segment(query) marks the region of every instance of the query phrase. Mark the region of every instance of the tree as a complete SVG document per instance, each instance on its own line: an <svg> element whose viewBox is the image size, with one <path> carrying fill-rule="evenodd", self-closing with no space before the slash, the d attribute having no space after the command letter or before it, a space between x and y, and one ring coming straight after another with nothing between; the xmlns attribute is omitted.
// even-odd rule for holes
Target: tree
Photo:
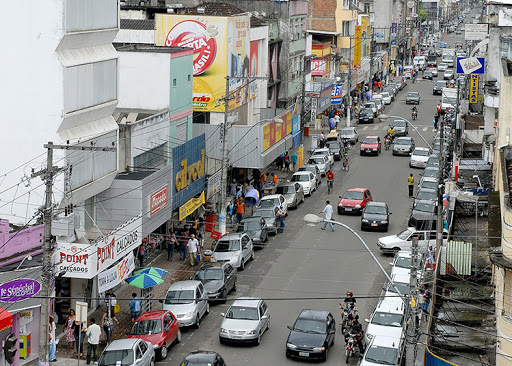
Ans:
<svg viewBox="0 0 512 366"><path fill-rule="evenodd" d="M423 9L423 5L420 1L419 8L418 16L421 21L422 22L428 19L428 14Z"/></svg>

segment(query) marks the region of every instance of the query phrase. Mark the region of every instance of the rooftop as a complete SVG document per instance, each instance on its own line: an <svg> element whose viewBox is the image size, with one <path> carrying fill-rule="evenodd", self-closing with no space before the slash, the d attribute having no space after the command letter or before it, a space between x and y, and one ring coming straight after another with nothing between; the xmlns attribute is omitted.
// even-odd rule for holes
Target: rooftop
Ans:
<svg viewBox="0 0 512 366"><path fill-rule="evenodd" d="M185 47L173 47L157 46L145 44L131 44L127 45L115 45L117 51L132 52L141 52L164 53L173 53L187 51L193 51L189 48Z"/></svg>
<svg viewBox="0 0 512 366"><path fill-rule="evenodd" d="M120 22L120 28L123 29L144 30L155 30L155 21L152 19L121 19Z"/></svg>

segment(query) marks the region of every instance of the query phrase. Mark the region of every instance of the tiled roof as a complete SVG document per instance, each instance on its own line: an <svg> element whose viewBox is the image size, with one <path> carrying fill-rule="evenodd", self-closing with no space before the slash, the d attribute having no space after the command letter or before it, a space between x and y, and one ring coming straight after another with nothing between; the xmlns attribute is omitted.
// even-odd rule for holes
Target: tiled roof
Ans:
<svg viewBox="0 0 512 366"><path fill-rule="evenodd" d="M154 20L144 19L121 19L120 22L120 28L123 29L145 30L154 30L155 28L155 22Z"/></svg>
<svg viewBox="0 0 512 366"><path fill-rule="evenodd" d="M177 14L195 14L193 15L199 14L197 10L199 8L204 8L204 13L200 14L209 15L216 15L221 16L221 15L225 16L234 15L245 13L244 11L228 3L204 3L197 6L187 8L177 9Z"/></svg>

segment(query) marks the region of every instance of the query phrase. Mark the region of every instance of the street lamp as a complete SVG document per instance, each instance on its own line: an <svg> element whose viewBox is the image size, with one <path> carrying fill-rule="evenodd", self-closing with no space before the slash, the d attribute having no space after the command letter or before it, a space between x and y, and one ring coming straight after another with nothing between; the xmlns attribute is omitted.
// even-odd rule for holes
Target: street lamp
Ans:
<svg viewBox="0 0 512 366"><path fill-rule="evenodd" d="M331 223L337 225L342 226L353 234L363 245L379 268L396 291L398 295L401 299L405 305L407 305L406 300L404 294L402 294L388 274L382 266L361 236L354 230L349 226L343 223L333 220L329 220L322 218L317 215L313 214L306 214L303 219L308 226L315 226L323 222Z"/></svg>

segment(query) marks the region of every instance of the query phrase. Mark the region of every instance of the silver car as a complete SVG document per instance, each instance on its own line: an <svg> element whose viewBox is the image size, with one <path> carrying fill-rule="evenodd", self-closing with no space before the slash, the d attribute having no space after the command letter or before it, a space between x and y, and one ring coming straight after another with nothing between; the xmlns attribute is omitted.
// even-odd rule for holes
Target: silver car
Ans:
<svg viewBox="0 0 512 366"><path fill-rule="evenodd" d="M327 171L331 169L331 163L327 157L328 156L322 155L314 155L309 158L308 163L317 165L319 169L322 176L324 176L327 172Z"/></svg>
<svg viewBox="0 0 512 366"><path fill-rule="evenodd" d="M211 257L211 261L222 262L228 262L237 269L243 270L245 267L245 263L250 260L254 260L254 250L252 241L248 235L244 233L230 233L222 236L215 244ZM268 210L274 211L278 208L260 208L254 212Z"/></svg>
<svg viewBox="0 0 512 366"><path fill-rule="evenodd" d="M221 324L219 336L220 343L233 342L253 342L258 346L261 341L261 337L265 331L269 329L270 325L270 312L268 306L264 300L260 298L246 297L241 297L230 306L226 313L220 313L224 318Z"/></svg>
<svg viewBox="0 0 512 366"><path fill-rule="evenodd" d="M315 176L316 184L316 188L318 188L318 187L321 182L321 174L319 169L317 165L311 164L307 164L309 165L304 165L299 167L298 170L298 172L304 171L306 172L310 172Z"/></svg>
<svg viewBox="0 0 512 366"><path fill-rule="evenodd" d="M124 366L154 366L155 362L155 353L152 345L141 339L135 338L126 339L114 340L105 348L98 361L98 366L110 366L118 364Z"/></svg>
<svg viewBox="0 0 512 366"><path fill-rule="evenodd" d="M288 208L297 208L299 203L304 202L304 194L303 187L299 183L295 182L296 183L284 183L279 185L276 189L276 194L280 194L283 195L288 205Z"/></svg>
<svg viewBox="0 0 512 366"><path fill-rule="evenodd" d="M346 127L341 130L340 136L342 141L347 141L352 144L356 144L358 141L358 133L356 128L354 127Z"/></svg>
<svg viewBox="0 0 512 366"><path fill-rule="evenodd" d="M268 195L262 198L261 199L257 206L257 208L267 208L278 207L282 206L284 211L287 216L288 214L288 205L287 201L283 195L281 194L275 194L271 195Z"/></svg>
<svg viewBox="0 0 512 366"><path fill-rule="evenodd" d="M205 315L209 313L210 309L209 310L208 296L203 284L199 281L193 280L174 282L168 289L162 308L164 310L170 310L176 317L179 323L180 327L189 326L193 325L199 329L201 318Z"/></svg>
<svg viewBox="0 0 512 366"><path fill-rule="evenodd" d="M394 154L392 155L404 155L408 156L414 151L415 145L414 140L410 137L400 137L395 139L392 153Z"/></svg>

